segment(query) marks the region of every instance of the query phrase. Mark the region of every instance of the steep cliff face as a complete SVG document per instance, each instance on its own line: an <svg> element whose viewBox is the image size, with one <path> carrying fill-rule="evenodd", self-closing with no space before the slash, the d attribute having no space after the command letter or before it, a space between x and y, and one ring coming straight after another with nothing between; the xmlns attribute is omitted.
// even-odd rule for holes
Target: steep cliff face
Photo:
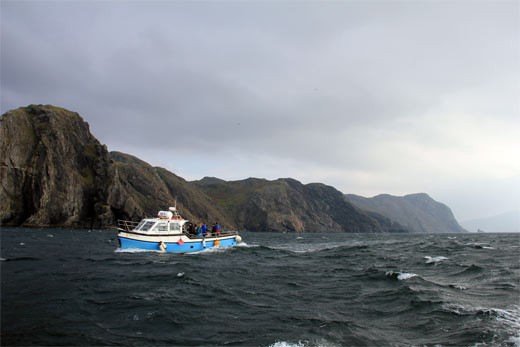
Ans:
<svg viewBox="0 0 520 347"><path fill-rule="evenodd" d="M175 200L183 217L197 221L219 221L222 225L231 227L226 219L203 193L183 179L161 168L156 168L132 156L117 152L109 153L90 132L88 125L77 113L53 106L31 105L5 113L0 120L0 224L5 225L39 225L95 228L115 226L117 219L139 220L145 217L155 216L157 212L175 204Z"/></svg>
<svg viewBox="0 0 520 347"><path fill-rule="evenodd" d="M332 187L321 184L312 184L304 185L293 179L280 179L273 181L251 178L240 181L228 182L213 178L206 178L192 182L202 189L233 221L239 228L256 231L331 232L389 232L406 231L406 229L382 216L375 214L375 218L354 207L343 199L343 194Z"/></svg>
<svg viewBox="0 0 520 347"><path fill-rule="evenodd" d="M389 218L410 229L415 232L429 232L434 233L457 232L466 232L455 219L451 210L445 205L434 200L428 195L423 193L406 195L402 197L385 194L379 195L372 198L367 198L350 194L345 196L347 200L351 202L360 208L366 210L376 212Z"/></svg>
<svg viewBox="0 0 520 347"><path fill-rule="evenodd" d="M5 113L0 120L0 220L1 224L56 225L79 227L95 227L103 225L112 218L106 199L116 176L115 168L105 147L100 144L91 134L87 123L76 113L52 106L31 105Z"/></svg>

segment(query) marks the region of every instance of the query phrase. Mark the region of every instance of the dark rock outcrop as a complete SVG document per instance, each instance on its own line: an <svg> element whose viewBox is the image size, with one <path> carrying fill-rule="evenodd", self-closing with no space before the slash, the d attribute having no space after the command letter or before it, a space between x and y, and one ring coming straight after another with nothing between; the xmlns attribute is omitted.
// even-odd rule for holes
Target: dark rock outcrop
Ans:
<svg viewBox="0 0 520 347"><path fill-rule="evenodd" d="M1 184L0 199L0 220L2 224L21 225L58 225L74 227L88 227L104 225L112 219L107 201L107 197L112 189L116 175L115 168L105 147L98 142L90 133L88 125L78 114L53 106L32 105L11 111L3 115L0 121L0 171Z"/></svg>
<svg viewBox="0 0 520 347"><path fill-rule="evenodd" d="M132 156L115 152L110 154L89 131L89 126L77 113L53 106L32 105L4 113L0 121L0 225L64 226L69 227L91 228L112 227L118 219L139 220L146 216L154 216L160 210L173 206L177 197L179 211L188 218L218 220L225 226L227 220L213 207L204 194L195 189L183 179L161 168L155 168Z"/></svg>
<svg viewBox="0 0 520 347"><path fill-rule="evenodd" d="M351 194L345 195L345 198L363 210L372 211L381 214L415 232L445 233L446 232L466 232L455 219L451 210L445 205L434 200L424 193L406 195L402 197L385 194L379 195L372 198L367 198Z"/></svg>

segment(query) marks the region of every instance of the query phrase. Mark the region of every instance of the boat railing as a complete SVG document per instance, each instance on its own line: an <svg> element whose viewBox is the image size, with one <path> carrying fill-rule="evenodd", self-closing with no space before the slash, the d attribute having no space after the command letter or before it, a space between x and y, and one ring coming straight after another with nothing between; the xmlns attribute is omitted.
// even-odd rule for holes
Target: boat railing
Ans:
<svg viewBox="0 0 520 347"><path fill-rule="evenodd" d="M208 232L206 234L202 234L200 235L206 238L222 237L229 236L238 235L238 232L236 231L221 231L219 234ZM198 238L201 236L198 236L195 232L195 234L184 231L183 233L190 238Z"/></svg>
<svg viewBox="0 0 520 347"><path fill-rule="evenodd" d="M122 220L118 220L118 229L120 230L127 231L131 231L135 229L135 228L139 223L140 222Z"/></svg>

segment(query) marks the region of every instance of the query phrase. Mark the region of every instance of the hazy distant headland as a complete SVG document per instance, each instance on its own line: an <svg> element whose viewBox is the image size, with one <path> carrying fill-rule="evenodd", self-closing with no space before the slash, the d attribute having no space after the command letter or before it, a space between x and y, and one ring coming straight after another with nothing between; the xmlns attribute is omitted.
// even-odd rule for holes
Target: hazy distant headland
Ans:
<svg viewBox="0 0 520 347"><path fill-rule="evenodd" d="M520 232L520 210L515 210L493 216L489 217L469 220L467 220L460 223L469 231L474 232L482 231L480 232L492 232L496 233L513 232Z"/></svg>
<svg viewBox="0 0 520 347"><path fill-rule="evenodd" d="M177 202L177 206L183 217L195 222L218 222L226 228L255 231L288 232L345 232L368 233L393 232L464 232L448 207L431 199L427 194L416 194L399 197L381 195L373 198L345 195L333 187L319 183L303 184L291 178L282 178L272 181L254 178L236 181L226 181L216 178L207 178L190 182L163 168L155 167L131 155L119 152L111 152L90 133L89 126L78 113L50 105L28 105L5 113L0 119L0 225L51 226L82 228L112 228L118 219L137 220L151 216Z"/></svg>

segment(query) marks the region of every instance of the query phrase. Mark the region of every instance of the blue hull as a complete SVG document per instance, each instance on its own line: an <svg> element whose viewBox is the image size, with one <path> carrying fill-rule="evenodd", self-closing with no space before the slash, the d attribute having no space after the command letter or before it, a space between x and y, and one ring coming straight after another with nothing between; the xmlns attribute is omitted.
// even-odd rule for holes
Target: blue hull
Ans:
<svg viewBox="0 0 520 347"><path fill-rule="evenodd" d="M204 247L202 241L195 242L186 242L180 246L178 243L169 243L165 242L166 247L165 252L182 253L186 253L200 251L213 247L214 247L214 241L206 241L206 247ZM160 242L140 241L118 236L120 243L120 249L140 249L154 251L161 251L160 247L159 249ZM235 237L228 239L219 240L221 246L236 246L237 242Z"/></svg>

